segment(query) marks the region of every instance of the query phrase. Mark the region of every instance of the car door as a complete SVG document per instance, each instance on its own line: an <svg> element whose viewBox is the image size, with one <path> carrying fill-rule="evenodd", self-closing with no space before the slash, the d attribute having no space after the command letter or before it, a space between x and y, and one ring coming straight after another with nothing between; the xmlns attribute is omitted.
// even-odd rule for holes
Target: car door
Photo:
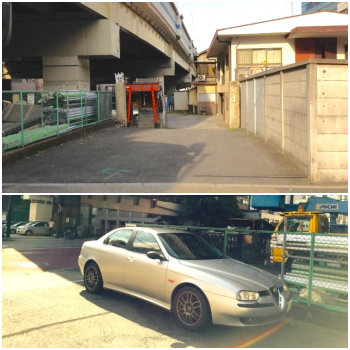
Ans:
<svg viewBox="0 0 350 350"><path fill-rule="evenodd" d="M46 233L46 228L48 228L48 225L44 222L38 222L33 228L33 234L40 235L44 235L48 233L48 229Z"/></svg>
<svg viewBox="0 0 350 350"><path fill-rule="evenodd" d="M150 233L141 231L137 231L132 243L130 250L126 253L125 278L125 287L130 290L161 301L164 301L165 283L168 265L167 261L156 260L148 258L147 252L152 251L162 253L161 249L155 237Z"/></svg>
<svg viewBox="0 0 350 350"><path fill-rule="evenodd" d="M99 252L97 261L101 272L104 283L108 283L118 287L125 287L125 271L126 257L128 242L133 231L132 229L117 229L119 230L112 231L110 235L104 240L103 245L100 252Z"/></svg>

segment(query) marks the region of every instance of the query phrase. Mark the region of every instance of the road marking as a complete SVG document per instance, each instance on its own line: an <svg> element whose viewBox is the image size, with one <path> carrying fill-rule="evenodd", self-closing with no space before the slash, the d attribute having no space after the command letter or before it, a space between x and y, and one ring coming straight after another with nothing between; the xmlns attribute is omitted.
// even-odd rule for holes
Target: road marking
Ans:
<svg viewBox="0 0 350 350"><path fill-rule="evenodd" d="M48 285L39 286L27 288L18 289L14 291L12 290L6 291L2 291L2 294L15 292L29 290L41 288L56 286L63 285L71 283L74 283L83 282L83 279L80 280L68 281L67 282L55 283Z"/></svg>
<svg viewBox="0 0 350 350"><path fill-rule="evenodd" d="M130 171L123 169L119 169L111 168L107 168L109 169L104 169L100 172L107 174L109 174L111 175L103 179L106 180L118 174L123 173L127 173Z"/></svg>
<svg viewBox="0 0 350 350"><path fill-rule="evenodd" d="M48 263L44 262L40 262L36 263L32 262L26 262L22 263L18 263L17 266L24 267L32 268L35 267L39 267L43 265L48 266L46 265L50 265Z"/></svg>
<svg viewBox="0 0 350 350"><path fill-rule="evenodd" d="M55 248L51 247L41 248L31 248L31 250L42 250L46 249L47 250L64 249L81 249L81 246L76 246L78 247L59 247ZM30 251L26 252L28 251L25 250L29 248L24 249L6 248L2 250L4 250L8 251L12 250L17 251L23 253L30 253ZM53 252L51 253L55 253L57 252ZM46 252L49 253L51 252Z"/></svg>

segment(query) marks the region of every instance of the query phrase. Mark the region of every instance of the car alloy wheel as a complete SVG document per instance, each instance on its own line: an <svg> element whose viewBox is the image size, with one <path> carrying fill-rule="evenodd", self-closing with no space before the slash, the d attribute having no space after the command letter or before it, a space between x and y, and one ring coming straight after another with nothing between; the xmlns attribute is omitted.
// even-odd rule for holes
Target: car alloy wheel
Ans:
<svg viewBox="0 0 350 350"><path fill-rule="evenodd" d="M32 235L32 231L30 230L29 230L25 232L25 235L30 235L28 236Z"/></svg>
<svg viewBox="0 0 350 350"><path fill-rule="evenodd" d="M175 316L180 325L185 328L189 330L196 331L205 328L209 324L210 318L210 309L208 303L206 299L200 291L195 288L191 287L184 287L176 294L175 299Z"/></svg>
<svg viewBox="0 0 350 350"><path fill-rule="evenodd" d="M94 294L100 292L102 288L103 283L102 282L102 277L99 269L96 263L92 262L86 266L86 267L84 275L84 283L87 291L90 293Z"/></svg>

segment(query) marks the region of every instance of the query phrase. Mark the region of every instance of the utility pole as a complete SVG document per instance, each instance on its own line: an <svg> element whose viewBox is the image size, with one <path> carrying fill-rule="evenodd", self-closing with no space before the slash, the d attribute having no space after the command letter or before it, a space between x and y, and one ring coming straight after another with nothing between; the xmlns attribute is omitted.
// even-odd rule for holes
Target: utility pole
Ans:
<svg viewBox="0 0 350 350"><path fill-rule="evenodd" d="M7 220L6 233L6 237L9 238L10 236L11 229L12 215L12 196L10 195L9 194L8 207L6 218Z"/></svg>

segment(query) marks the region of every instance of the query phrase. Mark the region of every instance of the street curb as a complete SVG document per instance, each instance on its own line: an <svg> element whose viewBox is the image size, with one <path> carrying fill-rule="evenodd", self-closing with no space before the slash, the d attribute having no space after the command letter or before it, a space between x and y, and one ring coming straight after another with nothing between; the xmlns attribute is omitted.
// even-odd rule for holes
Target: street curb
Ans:
<svg viewBox="0 0 350 350"><path fill-rule="evenodd" d="M71 131L71 132L33 143L22 148L20 148L3 153L2 158L2 167L9 165L25 158L36 154L40 151L48 150L48 149L79 138L84 137L92 133L106 128L115 126L115 120L108 120L95 125L90 126L80 129Z"/></svg>

